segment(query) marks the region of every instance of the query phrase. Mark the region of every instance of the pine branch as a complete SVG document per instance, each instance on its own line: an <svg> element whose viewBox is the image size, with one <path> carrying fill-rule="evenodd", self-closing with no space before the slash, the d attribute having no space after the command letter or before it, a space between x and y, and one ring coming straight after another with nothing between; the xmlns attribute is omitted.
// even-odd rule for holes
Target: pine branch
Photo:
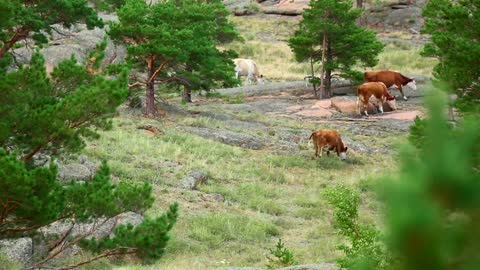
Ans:
<svg viewBox="0 0 480 270"><path fill-rule="evenodd" d="M23 38L27 37L27 36L30 31L30 29L29 28L21 27L17 29L16 30L14 34L10 39L9 41L5 42L4 47L0 48L0 58L1 58L14 46L16 42Z"/></svg>
<svg viewBox="0 0 480 270"><path fill-rule="evenodd" d="M161 64L159 68L157 68L153 74L149 79L147 82L148 83L152 82L156 77L161 70L169 63L168 59L167 61L165 61Z"/></svg>
<svg viewBox="0 0 480 270"><path fill-rule="evenodd" d="M138 249L136 248L126 248L129 249L128 251L120 251L125 248L116 248L103 253L96 256L92 258L73 265L61 267L59 268L55 268L55 270L67 270L76 268L85 264L87 264L100 259L106 257L121 255L135 254L136 253Z"/></svg>
<svg viewBox="0 0 480 270"><path fill-rule="evenodd" d="M29 268L27 269L35 269L42 268L42 264L43 265L57 256L67 249L73 246L81 241L86 238L92 235L102 226L113 218L117 216L119 215L107 218L98 225L96 226L92 226L91 230L85 234L77 236L76 238L67 244L58 249L58 250L44 259L38 262ZM66 268L69 269L73 269L71 268Z"/></svg>

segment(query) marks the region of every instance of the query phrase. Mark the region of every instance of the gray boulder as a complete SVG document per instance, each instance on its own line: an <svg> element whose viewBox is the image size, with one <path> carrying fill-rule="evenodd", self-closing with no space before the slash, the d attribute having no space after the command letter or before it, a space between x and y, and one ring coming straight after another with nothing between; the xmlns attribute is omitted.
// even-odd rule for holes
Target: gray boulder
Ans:
<svg viewBox="0 0 480 270"><path fill-rule="evenodd" d="M26 265L30 262L33 252L33 242L31 238L24 237L26 238L10 239L6 239L0 240L0 252L4 253L8 258L12 260L17 262L22 265Z"/></svg>
<svg viewBox="0 0 480 270"><path fill-rule="evenodd" d="M207 182L208 176L207 174L201 171L193 170L188 173L186 177L182 179L182 184L183 188L188 189L195 190L197 189L199 185L204 184Z"/></svg>
<svg viewBox="0 0 480 270"><path fill-rule="evenodd" d="M95 28L91 30L87 29L86 24L74 24L69 29L60 24L54 24L52 33L49 37L49 45L39 51L45 56L47 72L51 72L55 66L65 59L69 59L72 55L81 63L86 62L89 52L106 37L106 28ZM108 40L105 56L105 60L111 60L115 63L126 58L126 48L122 46L117 46L110 40ZM21 63L29 64L34 47L28 46L14 50L18 61ZM100 17L106 21L118 21L117 16L112 14L101 14Z"/></svg>
<svg viewBox="0 0 480 270"><path fill-rule="evenodd" d="M62 164L58 164L58 171L57 178L64 182L73 180L78 181L86 181L90 179L94 176L97 171L97 165L88 159L86 155L81 155L78 159L78 163Z"/></svg>
<svg viewBox="0 0 480 270"><path fill-rule="evenodd" d="M69 181L73 180L80 181L85 181L90 179L93 175L90 169L86 166L82 164L64 164L66 165L61 165L59 166L59 170L57 176L58 179L64 181Z"/></svg>
<svg viewBox="0 0 480 270"><path fill-rule="evenodd" d="M299 265L288 267L280 268L276 270L338 270L339 268L336 264L330 263L325 263L321 264L313 264L303 265Z"/></svg>
<svg viewBox="0 0 480 270"><path fill-rule="evenodd" d="M71 229L70 236L75 237L89 232L96 227L95 232L91 235L97 238L101 238L109 236L112 236L113 230L118 226L124 224L131 224L135 226L139 225L144 220L143 216L137 213L133 212L127 212L121 214L115 218L113 218L105 222L105 219L98 219L92 222L88 223L75 224L71 221L65 220L55 222L47 226L40 228L39 231L44 237L47 237L57 235L63 235Z"/></svg>

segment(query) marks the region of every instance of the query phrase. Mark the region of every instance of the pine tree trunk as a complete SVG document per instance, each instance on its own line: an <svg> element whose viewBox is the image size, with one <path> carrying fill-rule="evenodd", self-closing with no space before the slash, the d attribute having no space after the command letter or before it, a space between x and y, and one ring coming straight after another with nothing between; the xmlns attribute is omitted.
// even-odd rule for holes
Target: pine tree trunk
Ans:
<svg viewBox="0 0 480 270"><path fill-rule="evenodd" d="M326 98L328 98L332 96L331 93L331 76L332 70L329 68L328 67L325 71L325 90ZM331 43L328 39L326 42L326 63L331 63L333 60L332 52Z"/></svg>
<svg viewBox="0 0 480 270"><path fill-rule="evenodd" d="M182 98L184 102L190 103L192 102L191 95L191 91L190 87L184 86L183 96Z"/></svg>
<svg viewBox="0 0 480 270"><path fill-rule="evenodd" d="M310 57L311 70L311 74L313 81L313 86L314 94L315 98L318 98L317 89L316 90L315 76L313 60L313 57Z"/></svg>
<svg viewBox="0 0 480 270"><path fill-rule="evenodd" d="M155 102L154 81L149 79L154 75L153 60L148 59L150 60L147 60L148 74L148 79L146 85L146 105L145 114L146 116L151 118L155 117L156 113Z"/></svg>
<svg viewBox="0 0 480 270"><path fill-rule="evenodd" d="M322 52L322 62L320 78L321 82L320 87L321 99L327 98L327 95L325 89L325 81L324 83L325 77L324 78L325 68L325 55L326 39L326 35L327 34L323 33Z"/></svg>
<svg viewBox="0 0 480 270"><path fill-rule="evenodd" d="M328 69L327 69L325 73L325 94L326 94L325 98L330 98L331 96L331 75L332 71Z"/></svg>
<svg viewBox="0 0 480 270"><path fill-rule="evenodd" d="M358 8L362 8L363 4L363 0L356 0L357 9Z"/></svg>

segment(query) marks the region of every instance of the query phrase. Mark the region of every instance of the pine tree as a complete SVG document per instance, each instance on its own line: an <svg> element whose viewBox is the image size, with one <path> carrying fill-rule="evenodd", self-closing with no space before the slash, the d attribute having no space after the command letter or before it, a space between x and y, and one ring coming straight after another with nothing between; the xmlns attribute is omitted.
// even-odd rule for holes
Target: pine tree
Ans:
<svg viewBox="0 0 480 270"><path fill-rule="evenodd" d="M43 56L37 52L32 55L29 67L22 67L17 71L0 74L0 147L11 148L19 153L24 161L28 161L40 150L56 154L60 151L77 151L84 146L83 138L98 136L93 129L109 129L112 121L107 116L115 112L117 107L125 100L128 93L127 84L128 70L120 69L109 75L115 75L115 79L106 79L104 74L93 75L88 72L86 67L78 64L74 58L62 62L54 70L49 79L46 75ZM102 58L101 53L105 48L107 42L103 42L94 53L98 54L95 60L101 62Z"/></svg>
<svg viewBox="0 0 480 270"><path fill-rule="evenodd" d="M102 27L103 23L98 17L96 12L88 6L88 1L84 0L38 0L30 1L0 0L0 70L6 68L11 62L13 58L11 51L16 45L20 41L31 38L38 44L46 43L48 40L46 35L52 32L51 24L62 23L65 27L69 27L74 23L82 21L86 23L88 29L92 29L95 27Z"/></svg>
<svg viewBox="0 0 480 270"><path fill-rule="evenodd" d="M208 89L220 83L227 85L232 85L237 82L234 78L233 63L230 59L235 55L229 51L220 51L216 48L217 44L237 38L233 25L226 20L228 13L220 0L183 0L179 1L175 0L160 1L154 4L148 5L142 0L128 0L118 11L119 23L113 24L109 33L113 39L127 43L128 57L133 67L147 72L147 80L135 82L131 85L144 85L146 89L146 115L151 117L157 114L155 107L155 83L168 83L176 85L183 85L189 89L203 88Z"/></svg>
<svg viewBox="0 0 480 270"><path fill-rule="evenodd" d="M400 172L389 183L385 189L384 197L386 201L387 224L389 236L388 244L392 253L399 257L400 269L460 269L479 269L480 259L478 252L480 245L479 220L480 198L480 121L474 117L467 117L455 128L447 124L444 113L445 102L436 95L430 102L430 118L418 124L422 127L415 130L415 136L411 138L419 149L410 148L403 151Z"/></svg>
<svg viewBox="0 0 480 270"><path fill-rule="evenodd" d="M452 1L446 0L430 0L424 10L423 14L425 21L423 32L431 35L431 42L425 45L423 55L436 57L440 62L435 66L433 74L436 80L437 86L459 95L459 99L457 105L463 111L473 111L480 112L480 70L477 68L480 57L480 45L478 41L478 37L480 33L480 16L478 11L480 8L480 2L469 0Z"/></svg>
<svg viewBox="0 0 480 270"><path fill-rule="evenodd" d="M37 168L27 163L40 151L54 156L62 152L75 152L83 148L85 138L98 137L96 130L111 128L111 118L119 105L124 102L128 93L128 70L125 65L104 65L103 60L106 41L101 42L90 54L87 63L79 63L73 57L60 63L51 74L47 75L42 54L35 51L28 66L21 66L16 70L6 71L13 58L11 51L23 39L32 38L38 43L46 42L46 36L51 30L51 24L62 23L67 27L78 21L85 21L89 29L103 24L85 0L21 1L0 0L0 220L0 239L37 235L36 230L57 221L73 223L108 221L127 211L144 211L152 205L151 185L145 183L141 184L122 180L115 184L111 183L109 167L104 163L96 175L84 183L73 182L62 184L56 178L57 172L55 167ZM63 234L42 239L51 249L38 260L33 262L31 269L43 268L54 258L73 245L79 244L94 252L94 256L74 265L58 268L70 269L104 257L127 254L134 254L146 261L158 259L164 252L169 233L177 218L178 206L174 203L165 214L155 219L147 219L135 228L130 225L120 226L114 230L115 236L104 239L86 240L98 227L72 238L70 229Z"/></svg>
<svg viewBox="0 0 480 270"><path fill-rule="evenodd" d="M355 24L361 13L361 9L352 9L352 2L343 0L314 0L310 2L310 8L306 9L299 27L294 36L289 41L289 45L292 49L295 55L296 60L300 62L310 60L316 63L322 61L322 49L324 52L325 92L320 95L324 98L331 96L331 86L332 72L337 71L341 72L343 77L352 78L358 81L361 76L359 72L355 72L352 68L356 65L361 64L365 66L373 66L378 62L377 56L383 48L382 43L378 41L373 31L361 27ZM325 46L322 45L325 36Z"/></svg>

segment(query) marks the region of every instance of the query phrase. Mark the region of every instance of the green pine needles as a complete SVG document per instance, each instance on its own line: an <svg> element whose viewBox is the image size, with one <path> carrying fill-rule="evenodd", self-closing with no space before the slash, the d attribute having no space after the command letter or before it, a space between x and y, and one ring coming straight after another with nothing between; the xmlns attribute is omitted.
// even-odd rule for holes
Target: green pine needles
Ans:
<svg viewBox="0 0 480 270"><path fill-rule="evenodd" d="M239 38L233 24L227 20L228 13L221 0L202 1L198 0L174 0L160 1L149 5L143 0L128 0L117 12L120 21L111 25L109 35L115 40L127 45L129 63L136 69L147 72L147 78L143 80L138 78L131 85L140 85L145 87L146 93L146 103L145 114L150 117L157 115L155 104L155 84L162 84L171 88L183 86L185 101L190 101L189 95L192 90L208 90L215 86L232 86L238 83L234 75L234 65L231 59L236 55L233 51L217 49L217 45L234 40Z"/></svg>
<svg viewBox="0 0 480 270"><path fill-rule="evenodd" d="M355 22L361 15L361 9L352 9L353 3L347 0L312 0L310 3L310 8L306 9L299 27L295 34L289 41L289 45L292 49L295 55L296 60L300 62L307 61L314 63L321 63L322 59L322 50L324 50L325 94L323 97L329 97L331 94L331 84L332 72L335 71L341 72L342 76L356 80L362 79L362 74L353 70L354 65L361 65L371 67L376 65L378 61L377 57L383 48L383 44L378 41L374 32L365 28L358 26ZM325 47L323 48L323 42L325 36Z"/></svg>
<svg viewBox="0 0 480 270"><path fill-rule="evenodd" d="M480 70L477 68L480 57L480 43L477 41L480 33L480 16L478 11L480 8L480 2L469 0L452 1L446 0L430 0L423 11L423 16L425 19L425 25L423 32L431 35L431 42L425 45L423 55L436 57L440 61L434 68L433 74L440 88L448 90L448 92L456 93L459 97L456 105L462 111L480 113Z"/></svg>
<svg viewBox="0 0 480 270"><path fill-rule="evenodd" d="M285 267L294 265L298 264L294 257L294 256L293 252L289 249L285 247L285 244L280 238L275 247L275 249L269 249L270 255L274 255L271 257L267 255L267 258L269 262L267 266L268 269L275 269L279 267Z"/></svg>
<svg viewBox="0 0 480 270"><path fill-rule="evenodd" d="M162 256L169 239L169 234L178 217L178 204L172 204L165 214L156 218L147 218L137 226L122 225L115 228L112 235L99 238L90 238L102 225L115 220L120 214L130 211L142 213L153 205L152 188L150 184L122 180L112 183L110 176L110 170L105 162L93 177L84 182L61 183L57 178L57 169L53 166L40 168L33 166L32 158L39 152L53 156L65 153L77 152L84 147L86 139L99 137L96 131L112 128L111 120L119 105L125 102L128 92L129 69L125 64L109 65L104 62L106 39L90 53L86 63L80 63L73 57L60 63L50 75L46 73L44 57L37 51L33 53L29 64L7 71L13 60L12 49L23 39L31 36L38 44L47 41L45 34L50 32L52 23L62 23L67 27L81 20L86 22L89 29L103 24L85 0L31 1L0 1L0 122L0 239L13 239L23 237L35 237L36 246L43 245L29 264L22 267L30 269L53 268L51 262L68 249L79 245L91 251L92 255L83 261L55 269L71 269L105 257L132 254L147 262L155 261ZM55 222L71 224L71 230L59 231L57 235L45 235L37 230ZM94 224L89 230L72 235L73 225L83 223ZM109 1L113 5L119 1Z"/></svg>
<svg viewBox="0 0 480 270"><path fill-rule="evenodd" d="M446 122L444 110L447 103L435 92L428 101L430 119L416 120L416 124L411 130L410 142L416 147L408 146L400 154L401 167L396 174L382 179L381 198L385 202L386 230L381 230L370 225L363 225L358 222L358 207L360 199L359 194L350 188L340 187L326 191L326 198L335 208L335 222L340 234L350 241L339 248L344 251L345 256L337 260L341 267L347 269L397 269L401 270L450 269L468 270L480 268L480 258L477 253L480 248L479 218L480 200L480 122L478 118L468 116L454 127Z"/></svg>

